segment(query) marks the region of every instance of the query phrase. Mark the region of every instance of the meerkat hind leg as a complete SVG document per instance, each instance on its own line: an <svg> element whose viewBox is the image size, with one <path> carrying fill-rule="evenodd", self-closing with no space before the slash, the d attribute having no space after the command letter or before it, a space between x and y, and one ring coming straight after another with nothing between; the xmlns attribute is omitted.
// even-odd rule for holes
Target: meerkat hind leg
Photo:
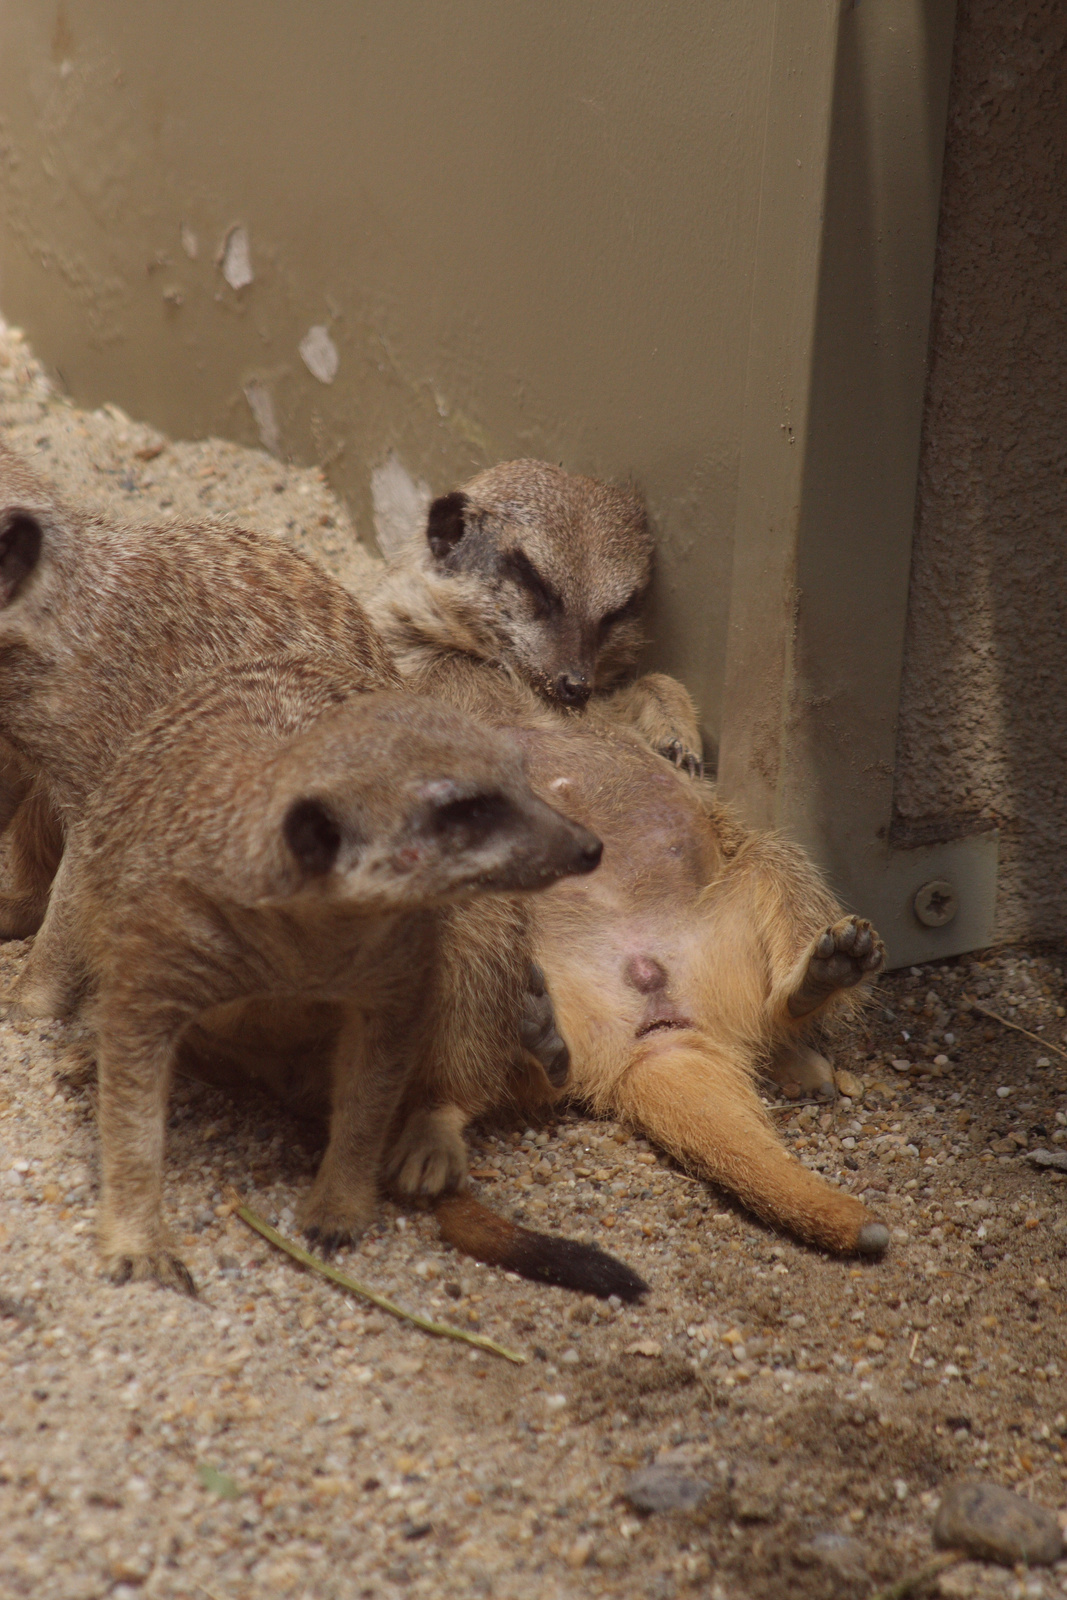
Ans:
<svg viewBox="0 0 1067 1600"><path fill-rule="evenodd" d="M87 975L79 953L75 922L67 907L65 885L69 877L65 868L61 867L43 920L24 968L13 986L11 1014L13 1018L66 1020L75 1013L86 987Z"/></svg>
<svg viewBox="0 0 1067 1600"><path fill-rule="evenodd" d="M49 893L63 850L62 834L44 797L32 790L15 810L5 834L7 857L7 890L0 894L0 939L24 939L36 934L44 921L49 902Z"/></svg>
<svg viewBox="0 0 1067 1600"><path fill-rule="evenodd" d="M831 1102L838 1097L831 1062L818 1051L800 1041L792 1040L780 1045L765 1069L765 1075L782 1088L797 1088L818 1099Z"/></svg>

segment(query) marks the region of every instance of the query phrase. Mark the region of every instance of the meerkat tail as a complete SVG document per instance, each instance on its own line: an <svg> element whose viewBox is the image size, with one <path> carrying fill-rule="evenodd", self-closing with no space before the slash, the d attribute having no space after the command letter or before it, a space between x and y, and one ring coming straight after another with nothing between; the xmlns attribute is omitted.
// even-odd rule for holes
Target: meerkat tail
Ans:
<svg viewBox="0 0 1067 1600"><path fill-rule="evenodd" d="M595 1246L527 1229L488 1209L466 1193L439 1200L434 1209L442 1238L456 1249L488 1265L510 1270L529 1280L586 1293L605 1299L614 1295L626 1303L637 1302L649 1287L640 1276L624 1263Z"/></svg>

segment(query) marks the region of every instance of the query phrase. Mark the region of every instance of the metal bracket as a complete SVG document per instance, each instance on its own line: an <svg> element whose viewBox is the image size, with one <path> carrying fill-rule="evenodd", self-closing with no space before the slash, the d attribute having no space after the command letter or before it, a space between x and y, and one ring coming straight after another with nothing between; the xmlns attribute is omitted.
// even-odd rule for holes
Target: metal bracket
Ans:
<svg viewBox="0 0 1067 1600"><path fill-rule="evenodd" d="M887 945L889 969L926 962L993 945L999 835L995 829L952 841L909 848L887 848L868 863L862 875L862 913L872 921ZM951 909L951 900L941 885L946 886L955 902L955 912L939 926L922 921L918 913L932 900L935 915ZM933 895L922 896L922 891L934 889Z"/></svg>

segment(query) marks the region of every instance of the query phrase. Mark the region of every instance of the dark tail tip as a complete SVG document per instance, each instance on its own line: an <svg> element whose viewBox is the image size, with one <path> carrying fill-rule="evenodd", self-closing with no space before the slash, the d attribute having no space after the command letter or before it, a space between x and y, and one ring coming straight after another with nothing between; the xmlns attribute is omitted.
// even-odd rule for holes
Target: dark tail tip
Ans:
<svg viewBox="0 0 1067 1600"><path fill-rule="evenodd" d="M644 1280L624 1263L595 1246L521 1227L487 1208L468 1195L459 1195L438 1202L435 1211L443 1239L459 1250L489 1265L512 1271L527 1279L604 1298L615 1296L625 1303L636 1303L649 1289Z"/></svg>

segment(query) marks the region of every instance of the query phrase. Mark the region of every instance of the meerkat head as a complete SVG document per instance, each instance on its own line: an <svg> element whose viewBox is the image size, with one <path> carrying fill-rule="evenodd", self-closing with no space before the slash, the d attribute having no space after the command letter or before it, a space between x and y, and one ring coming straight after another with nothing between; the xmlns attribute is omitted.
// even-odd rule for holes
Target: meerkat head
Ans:
<svg viewBox="0 0 1067 1600"><path fill-rule="evenodd" d="M466 716L432 700L393 690L358 695L294 741L280 765L275 791L279 801L284 858L282 893L307 892L375 914L443 903L485 891L512 892L542 888L562 876L590 872L602 855L599 839L534 796L525 776L521 752L509 735L480 727Z"/></svg>
<svg viewBox="0 0 1067 1600"><path fill-rule="evenodd" d="M430 561L442 576L452 577L464 588L468 605L481 595L479 622L493 639L501 662L512 669L548 701L570 708L582 708L594 691L605 689L632 667L643 639L638 616L651 579L652 544L644 509L636 494L536 461L520 459L482 472L463 488L431 502L426 530Z"/></svg>

